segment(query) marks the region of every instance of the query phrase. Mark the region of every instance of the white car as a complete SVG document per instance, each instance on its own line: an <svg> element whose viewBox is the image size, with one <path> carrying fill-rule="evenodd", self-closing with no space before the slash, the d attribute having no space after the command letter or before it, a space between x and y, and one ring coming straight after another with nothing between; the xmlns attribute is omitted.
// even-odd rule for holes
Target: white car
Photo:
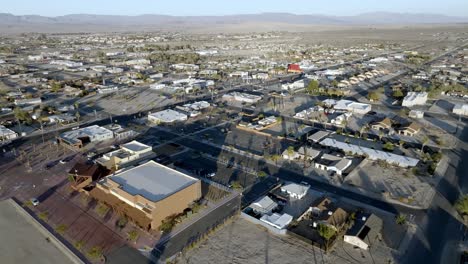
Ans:
<svg viewBox="0 0 468 264"><path fill-rule="evenodd" d="M32 205L35 206L39 205L40 202L39 201L37 198L32 198L31 201Z"/></svg>

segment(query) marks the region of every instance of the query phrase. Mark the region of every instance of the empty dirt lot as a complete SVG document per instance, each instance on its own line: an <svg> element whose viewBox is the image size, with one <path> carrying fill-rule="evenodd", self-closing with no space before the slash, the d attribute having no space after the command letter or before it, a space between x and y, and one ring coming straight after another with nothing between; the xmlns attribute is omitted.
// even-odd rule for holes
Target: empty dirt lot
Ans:
<svg viewBox="0 0 468 264"><path fill-rule="evenodd" d="M245 220L238 218L221 229L207 240L203 242L196 248L180 256L175 263L191 264L198 263L233 263L251 264L266 263L271 264L304 263L383 263L393 259L391 251L377 244L371 252L358 250L342 242L337 242L333 250L330 254L326 255L320 250L288 236L277 236L267 232L264 228L255 225ZM383 260L379 262L377 260Z"/></svg>

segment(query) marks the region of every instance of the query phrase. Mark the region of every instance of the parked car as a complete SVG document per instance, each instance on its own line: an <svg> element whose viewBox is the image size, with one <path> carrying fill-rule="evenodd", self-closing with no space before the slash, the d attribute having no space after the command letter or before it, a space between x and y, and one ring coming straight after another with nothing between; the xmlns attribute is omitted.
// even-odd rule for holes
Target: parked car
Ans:
<svg viewBox="0 0 468 264"><path fill-rule="evenodd" d="M33 198L30 200L33 206L35 206L39 205L40 202L39 201L37 198Z"/></svg>

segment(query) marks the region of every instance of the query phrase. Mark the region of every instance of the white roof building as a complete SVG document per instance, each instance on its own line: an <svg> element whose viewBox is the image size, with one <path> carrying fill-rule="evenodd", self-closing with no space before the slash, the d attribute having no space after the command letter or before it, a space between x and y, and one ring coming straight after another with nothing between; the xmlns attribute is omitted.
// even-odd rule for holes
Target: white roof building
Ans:
<svg viewBox="0 0 468 264"><path fill-rule="evenodd" d="M424 117L424 111L418 110L411 110L409 113L409 117L411 118L415 118L419 119Z"/></svg>
<svg viewBox="0 0 468 264"><path fill-rule="evenodd" d="M114 134L111 130L101 127L97 125L86 127L70 131L65 132L60 135L60 138L64 141L70 144L74 144L79 141L82 141L83 138L87 138L91 142L97 142L112 139Z"/></svg>
<svg viewBox="0 0 468 264"><path fill-rule="evenodd" d="M458 104L456 105L455 105L453 109L453 113L459 115L468 116L468 104Z"/></svg>
<svg viewBox="0 0 468 264"><path fill-rule="evenodd" d="M371 111L371 105L369 104L360 103L348 100L340 100L335 102L337 103L333 106L335 110L343 110L359 114L365 114Z"/></svg>
<svg viewBox="0 0 468 264"><path fill-rule="evenodd" d="M419 161L418 159L412 158L391 153L383 151L368 148L354 145L343 142L338 141L334 139L329 138L325 138L324 140L320 142L321 145L335 148L343 150L345 152L350 152L354 154L367 156L371 160L383 160L389 163L397 165L401 167L412 167L416 166Z"/></svg>
<svg viewBox="0 0 468 264"><path fill-rule="evenodd" d="M17 137L19 135L13 131L9 129L2 125L0 125L0 141L9 140L11 140Z"/></svg>
<svg viewBox="0 0 468 264"><path fill-rule="evenodd" d="M278 204L270 198L267 196L263 196L265 197L260 198L256 201L252 203L249 207L253 209L256 212L262 214L267 214L271 213L274 209L278 207Z"/></svg>
<svg viewBox="0 0 468 264"><path fill-rule="evenodd" d="M236 92L231 92L233 93L224 94L222 97L223 100L230 101L236 101L248 103L255 103L261 100L262 98L261 96L257 95L250 94L246 93Z"/></svg>
<svg viewBox="0 0 468 264"><path fill-rule="evenodd" d="M428 93L426 92L409 92L404 98L401 106L410 107L417 105L424 105L427 101L428 97Z"/></svg>
<svg viewBox="0 0 468 264"><path fill-rule="evenodd" d="M337 173L338 175L342 175L345 170L351 166L352 162L352 161L345 158L340 157L327 154L323 154L321 158L315 162L315 167L326 171L333 171Z"/></svg>
<svg viewBox="0 0 468 264"><path fill-rule="evenodd" d="M310 188L310 186L308 185L299 184L295 183L288 183L288 184L281 186L281 191L284 192L288 193L289 196L298 199L302 199L307 193Z"/></svg>
<svg viewBox="0 0 468 264"><path fill-rule="evenodd" d="M287 214L286 213L281 215L277 213L274 213L270 215L263 215L260 219L260 221L264 222L267 224L279 229L283 229L289 225L293 219L293 217L291 215Z"/></svg>
<svg viewBox="0 0 468 264"><path fill-rule="evenodd" d="M168 110L165 110L150 114L148 114L148 121L158 124L161 123L172 123L178 121L185 121L189 118L188 117L187 115L177 111L170 109L166 109Z"/></svg>
<svg viewBox="0 0 468 264"><path fill-rule="evenodd" d="M131 141L131 142L121 145L121 148L117 150L104 154L101 158L97 159L97 162L104 166L111 168L115 166L115 169L119 169L126 164L133 163L133 165L136 161L140 161L148 157L152 156L154 153L151 146L146 145L137 141Z"/></svg>

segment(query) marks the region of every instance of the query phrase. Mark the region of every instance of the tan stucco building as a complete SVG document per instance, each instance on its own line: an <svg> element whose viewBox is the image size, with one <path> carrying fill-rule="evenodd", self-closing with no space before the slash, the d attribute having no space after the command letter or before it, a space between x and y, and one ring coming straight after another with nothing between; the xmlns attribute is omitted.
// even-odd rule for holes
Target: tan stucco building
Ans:
<svg viewBox="0 0 468 264"><path fill-rule="evenodd" d="M144 228L151 229L158 229L162 221L169 216L182 213L187 208L195 201L201 198L201 182L197 179L152 161L146 163L105 178L97 183L96 188L91 193L91 195L118 210Z"/></svg>

